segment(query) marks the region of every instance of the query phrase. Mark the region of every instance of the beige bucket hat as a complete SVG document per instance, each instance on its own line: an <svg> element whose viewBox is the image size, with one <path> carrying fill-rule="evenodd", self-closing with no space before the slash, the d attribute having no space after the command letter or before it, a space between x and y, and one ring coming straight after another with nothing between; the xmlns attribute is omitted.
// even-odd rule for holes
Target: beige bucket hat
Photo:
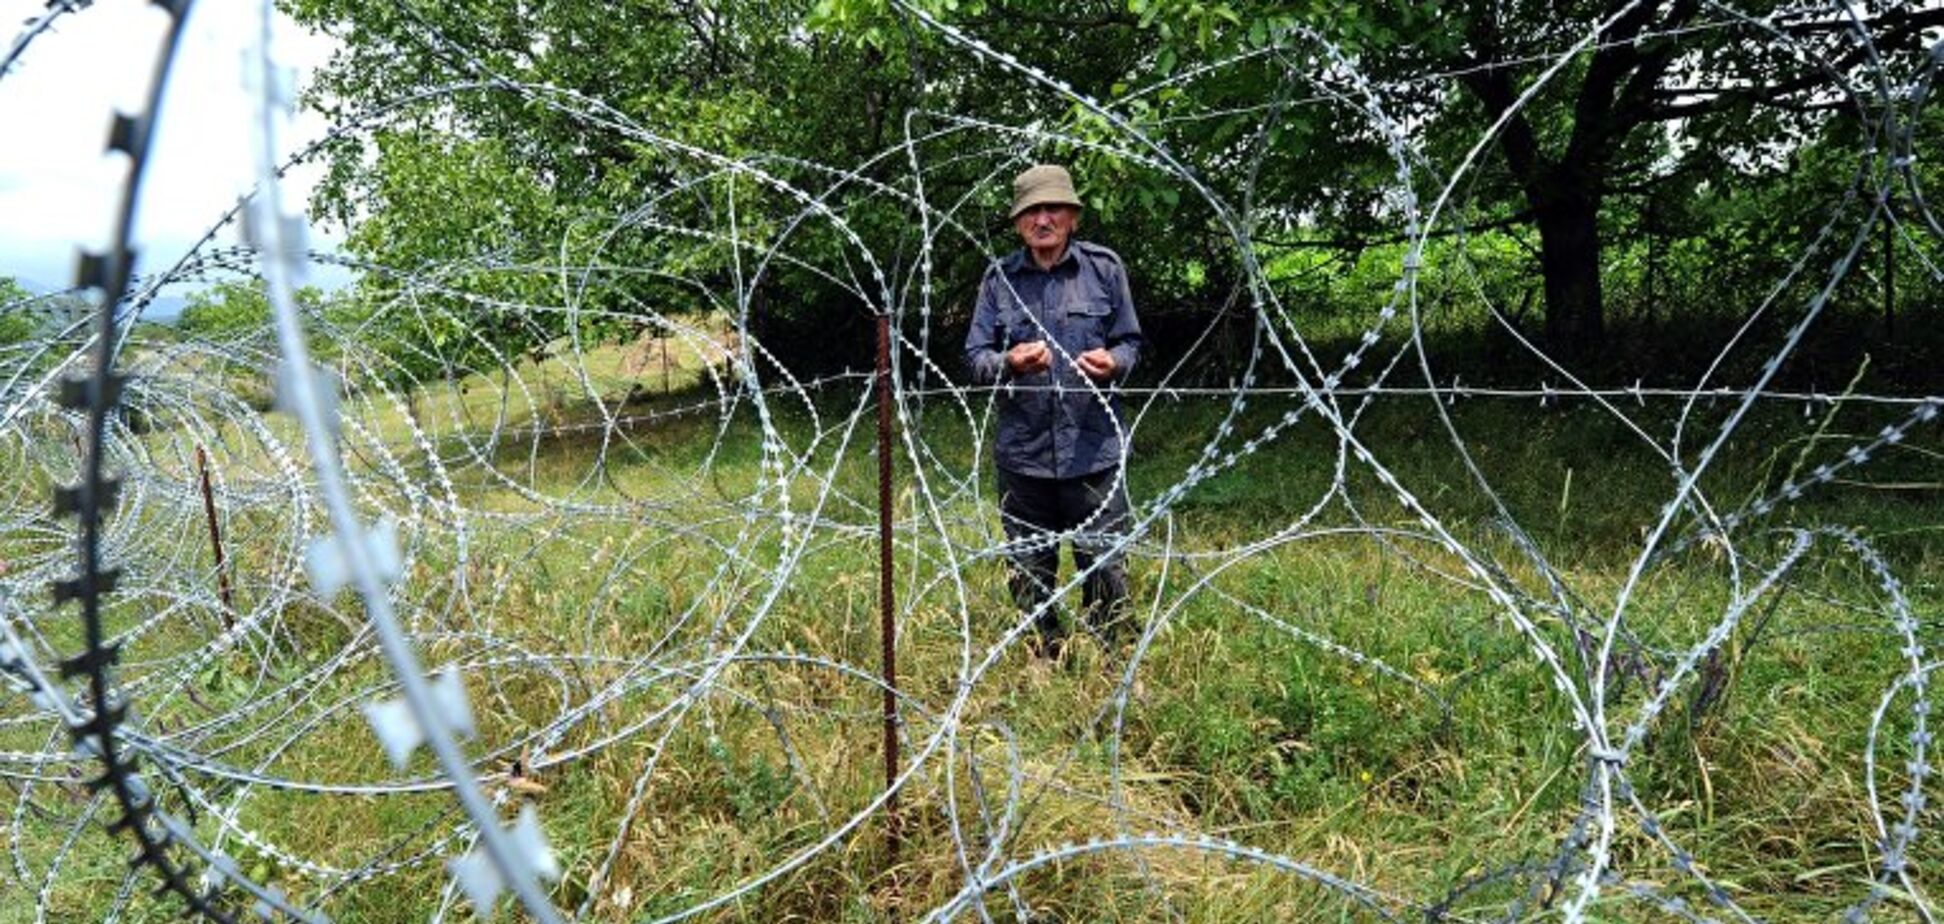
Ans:
<svg viewBox="0 0 1944 924"><path fill-rule="evenodd" d="M1009 217L1015 218L1023 212L1035 206L1045 204L1062 204L1080 208L1084 207L1077 195L1069 172L1063 166L1043 164L1031 167L1018 175L1013 182L1013 199Z"/></svg>

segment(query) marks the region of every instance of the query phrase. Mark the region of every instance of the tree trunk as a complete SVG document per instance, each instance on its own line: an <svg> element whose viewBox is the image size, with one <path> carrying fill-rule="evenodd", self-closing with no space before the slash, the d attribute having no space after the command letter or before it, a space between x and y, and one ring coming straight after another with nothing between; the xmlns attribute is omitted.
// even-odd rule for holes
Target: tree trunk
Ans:
<svg viewBox="0 0 1944 924"><path fill-rule="evenodd" d="M1534 202L1535 217L1541 240L1541 262L1545 293L1544 337L1550 347L1575 355L1586 355L1602 346L1604 337L1603 295L1601 281L1601 246L1598 229L1600 197L1587 191L1592 185L1579 178L1555 183L1544 198Z"/></svg>

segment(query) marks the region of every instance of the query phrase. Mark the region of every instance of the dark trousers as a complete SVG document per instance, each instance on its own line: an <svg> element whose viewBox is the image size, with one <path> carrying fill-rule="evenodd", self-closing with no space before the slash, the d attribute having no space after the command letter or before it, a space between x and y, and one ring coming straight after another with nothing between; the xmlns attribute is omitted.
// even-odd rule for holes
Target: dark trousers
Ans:
<svg viewBox="0 0 1944 924"><path fill-rule="evenodd" d="M1082 571L1099 564L1083 583L1083 618L1089 627L1106 635L1115 633L1127 609L1128 583L1121 555L1111 549L1124 535L1129 521L1129 504L1123 478L1118 484L1116 469L1070 479L1037 478L997 469L997 479L1003 528L1013 550L1008 588L1021 612L1033 611L1046 602L1057 582L1059 547L1054 535L1078 529L1071 537L1076 565ZM1042 610L1035 627L1043 634L1063 635L1059 614L1053 606Z"/></svg>

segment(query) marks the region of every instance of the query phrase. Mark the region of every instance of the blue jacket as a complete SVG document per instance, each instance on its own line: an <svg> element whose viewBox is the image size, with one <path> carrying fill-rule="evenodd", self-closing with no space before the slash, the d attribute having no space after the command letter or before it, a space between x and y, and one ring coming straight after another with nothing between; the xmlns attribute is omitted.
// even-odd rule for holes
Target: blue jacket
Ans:
<svg viewBox="0 0 1944 924"><path fill-rule="evenodd" d="M1036 477L1069 478L1097 473L1119 464L1125 454L1125 421L1114 386L1133 372L1143 342L1123 263L1113 250L1073 239L1059 264L1042 271L1023 248L993 264L983 278L966 342L966 358L974 383L999 386L995 464L1009 472ZM1018 343L1045 340L1052 352L1051 370L1016 377L1006 364L1005 351ZM1103 347L1111 352L1117 365L1113 383L1093 383L1072 365L1081 352Z"/></svg>

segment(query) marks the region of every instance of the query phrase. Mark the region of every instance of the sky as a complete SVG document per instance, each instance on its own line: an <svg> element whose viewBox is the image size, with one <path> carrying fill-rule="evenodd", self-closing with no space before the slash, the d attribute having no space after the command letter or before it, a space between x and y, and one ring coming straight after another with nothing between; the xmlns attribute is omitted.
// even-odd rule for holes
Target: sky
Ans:
<svg viewBox="0 0 1944 924"><path fill-rule="evenodd" d="M0 77L0 273L49 288L69 285L79 248L104 248L111 234L128 160L103 153L112 111L140 110L168 20L149 0L98 0L93 6L62 17L52 31L35 38L10 72ZM142 253L138 271L162 268L175 261L254 181L255 103L244 87L245 62L259 29L258 3L212 2L195 3L168 84L137 215L136 242ZM327 60L335 43L328 37L308 34L279 14L272 49L278 62L296 69L300 81ZM0 57L44 8L44 0L0 0ZM326 125L315 115L298 114L279 145L287 152L322 134ZM303 203L319 172L306 168L292 172L282 193L287 209ZM312 246L328 249L332 239L312 228ZM218 245L238 243L233 225L218 238ZM331 286L331 273L316 273L309 282Z"/></svg>

